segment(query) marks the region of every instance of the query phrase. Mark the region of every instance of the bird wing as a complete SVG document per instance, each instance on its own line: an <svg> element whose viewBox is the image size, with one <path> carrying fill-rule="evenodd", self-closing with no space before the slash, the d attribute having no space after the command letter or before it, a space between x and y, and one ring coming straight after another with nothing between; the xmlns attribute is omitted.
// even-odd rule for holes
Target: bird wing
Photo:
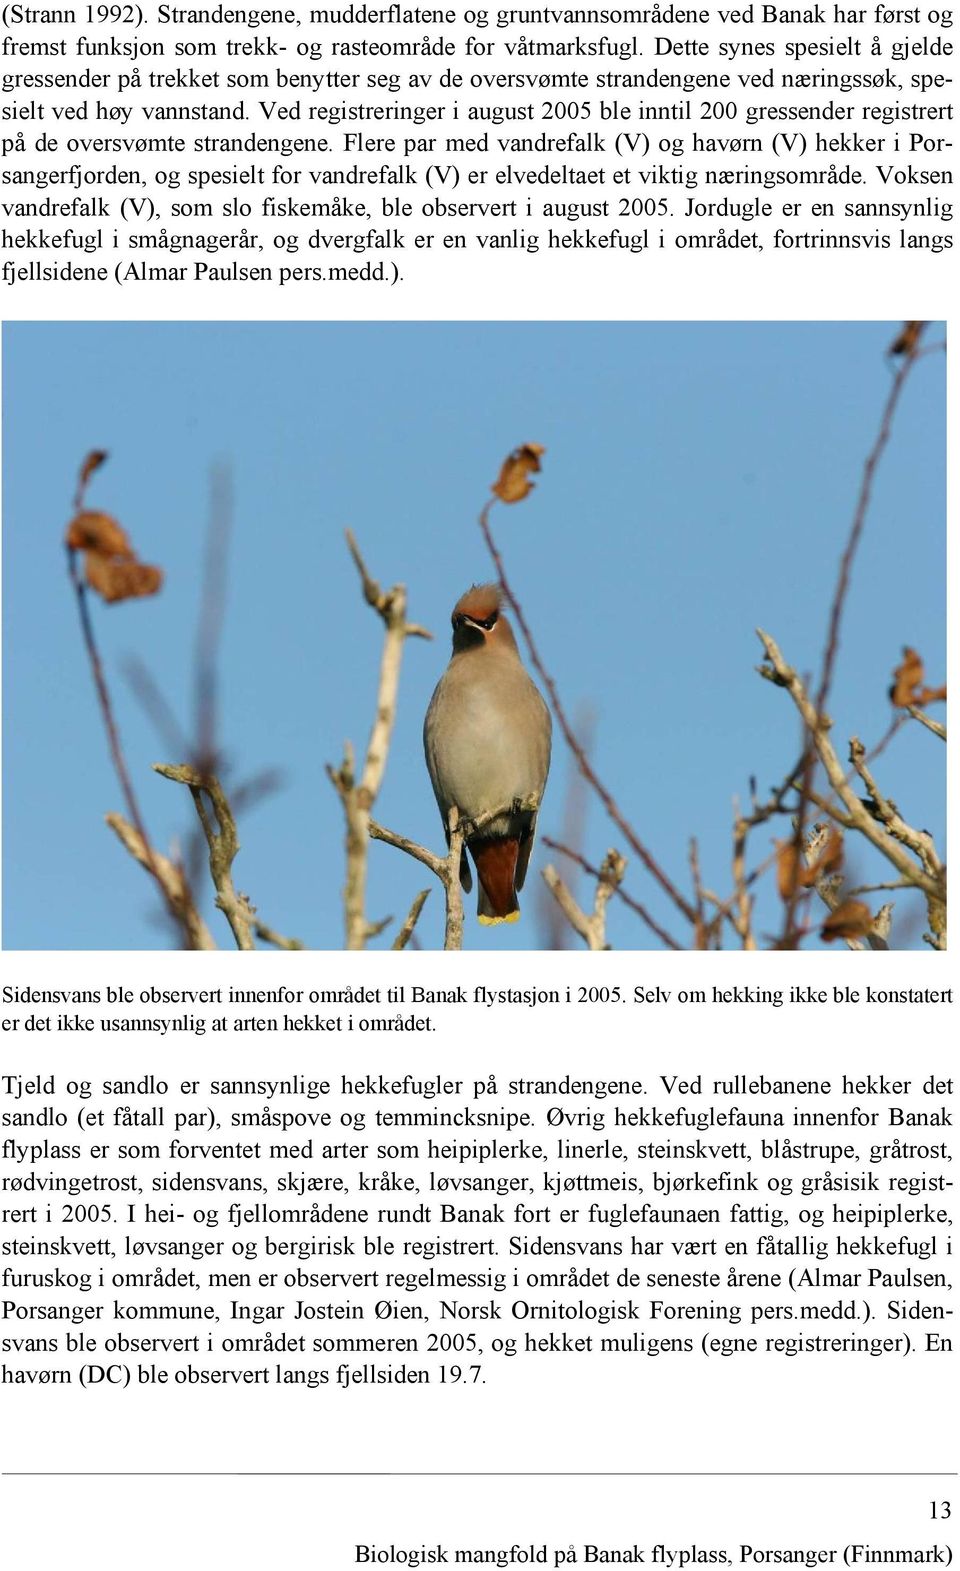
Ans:
<svg viewBox="0 0 960 1571"><path fill-rule="evenodd" d="M529 824L521 836L516 872L515 887L518 892L523 887L535 837L536 813L530 816Z"/></svg>

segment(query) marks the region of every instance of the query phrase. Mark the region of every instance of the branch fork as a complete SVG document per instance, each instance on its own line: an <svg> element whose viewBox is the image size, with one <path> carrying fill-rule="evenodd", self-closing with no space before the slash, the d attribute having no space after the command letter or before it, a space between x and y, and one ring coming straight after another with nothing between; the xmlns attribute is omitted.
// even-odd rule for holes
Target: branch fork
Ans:
<svg viewBox="0 0 960 1571"><path fill-rule="evenodd" d="M368 849L371 830L371 813L381 788L395 722L400 671L405 643L411 637L430 639L432 635L419 624L408 622L406 588L398 583L385 591L370 574L351 530L345 531L346 544L359 574L363 599L382 618L384 631L375 714L362 765L358 771L355 751L351 742L345 743L343 760L339 768L327 765L326 772L343 805L346 830L346 881L343 893L346 949L362 950L387 924L370 922L365 913Z"/></svg>

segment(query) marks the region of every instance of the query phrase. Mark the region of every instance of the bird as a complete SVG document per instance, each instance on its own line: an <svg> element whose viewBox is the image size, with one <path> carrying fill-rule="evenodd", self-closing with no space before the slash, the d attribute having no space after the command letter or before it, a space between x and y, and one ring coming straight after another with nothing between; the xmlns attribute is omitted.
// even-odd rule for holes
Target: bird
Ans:
<svg viewBox="0 0 960 1571"><path fill-rule="evenodd" d="M450 661L433 694L425 718L423 735L426 763L449 844L449 810L456 806L461 820L467 820L466 844L478 872L478 921L485 926L519 919L518 891L523 887L534 839L538 811L550 767L551 717L546 703L524 667L511 626L502 610L502 593L496 584L473 585L458 600L452 612L453 647ZM465 850L461 860L460 881L467 892L473 885ZM472 832L470 824L488 814L495 815Z"/></svg>

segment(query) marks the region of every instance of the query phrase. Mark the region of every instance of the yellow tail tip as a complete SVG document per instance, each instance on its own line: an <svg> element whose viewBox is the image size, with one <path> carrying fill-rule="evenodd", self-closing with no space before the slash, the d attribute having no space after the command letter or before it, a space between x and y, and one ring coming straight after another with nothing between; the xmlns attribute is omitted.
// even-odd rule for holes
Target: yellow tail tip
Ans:
<svg viewBox="0 0 960 1571"><path fill-rule="evenodd" d="M518 921L520 916L519 908L505 916L491 916L484 914L478 914L478 921L481 925L488 926L499 925L505 923L512 923Z"/></svg>

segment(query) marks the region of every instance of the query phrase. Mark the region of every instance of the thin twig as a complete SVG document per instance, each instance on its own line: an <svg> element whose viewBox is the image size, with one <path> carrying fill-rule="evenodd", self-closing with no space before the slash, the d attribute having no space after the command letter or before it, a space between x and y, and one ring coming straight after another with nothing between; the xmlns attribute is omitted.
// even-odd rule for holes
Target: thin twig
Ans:
<svg viewBox="0 0 960 1571"><path fill-rule="evenodd" d="M194 751L165 696L146 665L135 655L125 657L122 663L122 671L135 697L150 720L162 741L164 750L175 756L190 756Z"/></svg>
<svg viewBox="0 0 960 1571"><path fill-rule="evenodd" d="M347 869L344 899L346 949L360 951L381 928L369 922L365 913L367 862L372 809L382 784L395 720L400 670L404 646L408 637L431 638L429 631L406 620L406 591L402 583L384 591L368 571L353 534L347 530L346 543L359 575L364 599L380 616L385 628L381 658L375 714L359 779L352 744L345 745L343 762L337 770L327 765L327 773L342 802L346 824Z"/></svg>
<svg viewBox="0 0 960 1571"><path fill-rule="evenodd" d="M909 880L900 880L860 885L844 889L844 898L854 898L868 893L894 891L913 888L915 887Z"/></svg>
<svg viewBox="0 0 960 1571"><path fill-rule="evenodd" d="M701 872L698 843L695 837L690 838L688 856L695 901L694 950L707 950L710 946L711 931L705 919L704 908L704 893Z"/></svg>
<svg viewBox="0 0 960 1571"><path fill-rule="evenodd" d="M625 858L612 848L605 857L597 878L593 912L589 915L583 911L551 863L542 870L542 877L564 915L574 930L584 941L590 951L604 951L611 948L606 939L606 906L622 880L626 866Z"/></svg>
<svg viewBox="0 0 960 1571"><path fill-rule="evenodd" d="M711 923L714 929L725 920L729 921L737 933L743 938L744 933L742 901L752 887L777 860L780 848L776 848L743 878L742 888L737 885L735 872L735 888L731 895L722 901L710 888L704 888L704 898L716 906L716 911ZM748 921L752 915L752 902L745 931L753 942L745 943L743 947L747 949L756 949L757 945ZM737 843L735 837L734 858L736 862Z"/></svg>
<svg viewBox="0 0 960 1571"><path fill-rule="evenodd" d="M197 909L183 870L168 858L148 846L138 828L117 813L109 813L105 820L127 850L161 885L167 903L182 928L189 948L193 950L215 950L217 945Z"/></svg>
<svg viewBox="0 0 960 1571"><path fill-rule="evenodd" d="M421 891L416 895L408 913L391 946L392 951L401 951L405 949L412 936L425 902L430 892L429 888Z"/></svg>
<svg viewBox="0 0 960 1571"><path fill-rule="evenodd" d="M76 554L69 546L67 552L69 572L77 600L82 632L106 731L112 761L130 817L143 844L146 859L144 864L162 886L153 859L153 851L135 794L123 751L102 662L90 617L87 590L77 571Z"/></svg>
<svg viewBox="0 0 960 1571"><path fill-rule="evenodd" d="M590 788L572 755L567 773L565 797L561 818L560 838L564 844L580 848L583 844L586 818L590 799ZM543 948L556 951L569 947L570 928L554 898L545 887L539 890L538 909L544 934ZM596 725L596 717L593 708L579 705L574 723L576 733L585 754L591 756ZM575 863L567 884L575 898L577 894L578 868Z"/></svg>
<svg viewBox="0 0 960 1571"><path fill-rule="evenodd" d="M154 764L153 769L164 778L188 786L208 846L210 871L216 892L216 905L224 914L234 935L237 948L241 950L254 950L254 945L251 929L254 924L254 913L246 896L237 892L233 882L232 866L239 849L235 819L228 800L217 777L202 771L189 764L176 765ZM216 820L216 829L207 810L208 801Z"/></svg>
<svg viewBox="0 0 960 1571"><path fill-rule="evenodd" d="M843 940L849 950L862 951L866 946L875 951L887 951L893 907L885 904L874 918L870 928L862 937L848 936ZM836 912L845 901L862 892L845 888L842 873L820 872L814 877L812 886L830 912ZM809 867L815 867L834 832L825 823L813 825L805 845L805 859ZM891 887L914 887L906 884Z"/></svg>
<svg viewBox="0 0 960 1571"><path fill-rule="evenodd" d="M758 948L752 926L752 914L753 904L747 888L746 861L746 847L751 822L741 814L738 800L734 800L734 838L732 864L732 872L734 883L733 905L736 912L735 925L745 951L754 951Z"/></svg>
<svg viewBox="0 0 960 1571"><path fill-rule="evenodd" d="M889 833L915 853L928 873L935 878L942 874L943 869L931 836L925 831L916 830L909 826L896 809L896 805L882 794L874 777L866 762L866 749L857 737L850 740L850 760L857 774L865 786L875 809L875 813Z"/></svg>
<svg viewBox="0 0 960 1571"><path fill-rule="evenodd" d="M655 920L641 903L617 884L614 891L620 900L632 910L669 949L679 952L683 947ZM544 845L567 857L583 870L587 875L597 879L601 878L601 870L594 866L578 851L551 837L544 835L542 839Z"/></svg>
<svg viewBox="0 0 960 1571"><path fill-rule="evenodd" d="M226 607L226 572L232 516L231 476L226 466L217 465L211 473L209 519L206 541L200 609L196 634L194 668L195 692L195 763L202 774L216 774L221 768L217 735L218 701L218 654Z"/></svg>
<svg viewBox="0 0 960 1571"><path fill-rule="evenodd" d="M947 742L947 730L946 726L935 720L921 709L913 706L908 706L906 712L910 717L919 722L943 741Z"/></svg>
<svg viewBox="0 0 960 1571"><path fill-rule="evenodd" d="M738 799L734 799L732 870L734 891L726 900L721 900L713 891L704 889L704 897L712 902L717 909L711 925L715 928L725 920L729 921L740 938L743 950L756 951L757 943L752 926L753 903L748 891L777 858L777 849L764 859L751 873L746 874L746 852L750 832L778 814L785 812L784 798L796 788L796 776L803 765L804 757L802 753L797 763L765 802L758 801L755 779L750 782L752 809L748 816L741 812Z"/></svg>
<svg viewBox="0 0 960 1571"><path fill-rule="evenodd" d="M371 818L369 825L369 834L371 838L382 842L404 852L423 864L443 883L446 873L448 857L440 857L425 847L388 829Z"/></svg>
<svg viewBox="0 0 960 1571"><path fill-rule="evenodd" d="M873 761L879 758L902 728L905 722L904 714L896 714L884 734L868 753L868 761Z"/></svg>
<svg viewBox="0 0 960 1571"><path fill-rule="evenodd" d="M488 823L502 814L505 808L502 804L470 820L461 820L456 807L451 807L448 820L448 848L446 856L440 857L425 847L388 829L370 818L368 831L370 838L388 844L412 857L430 870L443 886L445 894L445 916L444 949L456 950L463 948L464 916L460 872L465 841ZM539 805L539 797L532 796L522 800L517 807L534 812Z"/></svg>
<svg viewBox="0 0 960 1571"><path fill-rule="evenodd" d="M87 587L80 575L77 563L77 552L68 545L66 549L69 576L76 600L82 635L105 729L111 758L125 804L143 852L143 865L154 879L174 920L181 926L188 944L192 945L191 933L181 914L182 908L171 896L171 887L162 874L157 854L152 846L133 786L122 745L103 664L90 613ZM89 459L81 469L74 501L74 508L77 513L83 509L88 479L106 455L98 454L93 465Z"/></svg>
<svg viewBox="0 0 960 1571"><path fill-rule="evenodd" d="M806 750L794 846L799 859L804 844L808 799L813 780L817 747L817 732L828 726L826 708L839 649L842 618L850 585L853 565L868 513L876 470L890 439L894 417L906 382L918 357L920 340L925 324L918 323L892 381L875 439L864 463L860 487L846 543L841 558L828 618L826 641L819 684L813 708L814 724ZM785 907L782 947L791 947L796 906L800 891L795 885Z"/></svg>
<svg viewBox="0 0 960 1571"><path fill-rule="evenodd" d="M822 805L834 820L860 832L896 868L897 872L925 895L932 932L929 941L936 947L945 947L946 895L944 871L929 836L909 828L879 791L865 761L865 751L855 738L851 745L851 761L871 795L877 813L871 812L855 791L842 766L821 715L817 713L800 676L788 665L775 641L759 628L758 632L769 664L759 667L760 674L788 691L801 717L832 788L842 804L843 816L826 800ZM816 800L814 793L808 790L801 799L800 812L806 801Z"/></svg>
<svg viewBox="0 0 960 1571"><path fill-rule="evenodd" d="M876 470L890 439L893 421L902 392L917 357L919 336L924 331L921 324L914 347L905 355L893 381L883 411L877 435L864 463L861 484L847 541L841 560L829 616L827 638L820 682L815 704L816 712L822 715L828 698L839 648L841 623L854 561L868 513Z"/></svg>
<svg viewBox="0 0 960 1571"><path fill-rule="evenodd" d="M289 951L303 951L306 947L301 940L284 936L258 919L254 923L254 929L258 938L278 949Z"/></svg>

